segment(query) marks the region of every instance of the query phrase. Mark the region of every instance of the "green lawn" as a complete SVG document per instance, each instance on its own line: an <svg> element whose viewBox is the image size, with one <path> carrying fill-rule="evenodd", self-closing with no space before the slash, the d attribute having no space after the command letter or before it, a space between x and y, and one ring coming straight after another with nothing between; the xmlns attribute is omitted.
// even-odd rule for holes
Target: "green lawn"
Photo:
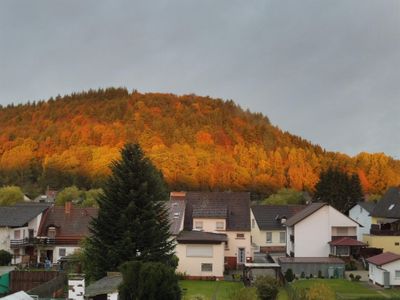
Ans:
<svg viewBox="0 0 400 300"><path fill-rule="evenodd" d="M365 283L361 282L353 282L343 279L311 279L307 280L298 280L293 283L294 287L306 288L317 282L321 282L327 285L333 289L337 294L339 299L351 299L363 296L364 297L370 297L372 298L385 296L389 298L392 296L400 296L400 291L395 289L391 290L380 290L374 289L370 287Z"/></svg>
<svg viewBox="0 0 400 300"><path fill-rule="evenodd" d="M185 280L180 281L180 285L184 292L183 300L188 300L195 299L195 296L200 296L207 300L212 300L214 295L216 296L215 300L230 300L229 296L232 291L236 289L240 289L244 285L240 282L216 281L203 281Z"/></svg>

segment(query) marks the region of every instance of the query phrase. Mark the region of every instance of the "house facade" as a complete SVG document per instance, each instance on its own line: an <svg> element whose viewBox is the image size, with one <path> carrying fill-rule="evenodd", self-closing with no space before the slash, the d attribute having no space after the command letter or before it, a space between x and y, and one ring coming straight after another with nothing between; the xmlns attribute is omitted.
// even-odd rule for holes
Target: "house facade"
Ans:
<svg viewBox="0 0 400 300"><path fill-rule="evenodd" d="M184 201L184 207L183 230L177 235L176 242L176 253L179 259L178 271L185 273L190 277L222 277L224 269L235 269L244 265L245 262L252 261L253 255L251 244L250 211L250 193L222 192L173 192L170 197L171 207L178 201ZM171 224L178 229L178 225ZM176 209L180 204L175 204ZM176 214L176 218L179 218L179 214Z"/></svg>
<svg viewBox="0 0 400 300"><path fill-rule="evenodd" d="M13 258L12 263L16 264L23 263L27 264L36 262L37 253L35 250L36 238L39 231L39 225L42 219L43 214L49 209L50 205L46 204L32 203L26 203L22 202L11 206L0 207L0 249L5 250L13 254Z"/></svg>
<svg viewBox="0 0 400 300"><path fill-rule="evenodd" d="M256 205L251 207L251 230L252 246L257 252L266 253L273 255L285 255L286 251L286 220L304 208L306 206L300 205Z"/></svg>
<svg viewBox="0 0 400 300"><path fill-rule="evenodd" d="M369 258L367 260L369 264L369 280L378 285L387 287L392 286L400 286L400 255L390 252L386 252Z"/></svg>
<svg viewBox="0 0 400 300"><path fill-rule="evenodd" d="M66 202L65 207L54 206L47 210L43 217L39 227L37 249L38 256L36 261L43 262L47 257L52 263L56 263L62 257L72 254L80 248L79 242L89 235L89 225L92 218L96 217L98 212L98 208L82 208L74 207L71 202Z"/></svg>
<svg viewBox="0 0 400 300"><path fill-rule="evenodd" d="M371 247L378 248L382 248L384 252L392 252L400 255L400 188L391 186L374 208L371 213L371 225L369 234L364 234L363 241Z"/></svg>
<svg viewBox="0 0 400 300"><path fill-rule="evenodd" d="M286 251L287 255L293 257L329 257L330 255L339 256L349 256L355 254L364 244L357 240L357 233L359 224L347 216L343 214L331 206L325 203L312 203L286 221L287 246Z"/></svg>
<svg viewBox="0 0 400 300"><path fill-rule="evenodd" d="M363 226L359 228L357 235L357 239L361 241L363 240L363 236L366 234L370 234L370 230L372 222L372 218L370 214L371 214L376 204L373 202L359 202L349 210L349 217L357 222Z"/></svg>

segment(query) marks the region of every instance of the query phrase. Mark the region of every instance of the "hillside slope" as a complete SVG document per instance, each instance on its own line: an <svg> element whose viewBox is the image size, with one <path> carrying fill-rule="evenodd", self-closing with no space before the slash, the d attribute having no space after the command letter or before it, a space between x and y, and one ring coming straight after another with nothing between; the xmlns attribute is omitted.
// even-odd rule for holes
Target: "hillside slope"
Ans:
<svg viewBox="0 0 400 300"><path fill-rule="evenodd" d="M369 193L380 193L389 186L400 183L400 162L382 154L372 154L362 153L352 158L344 154L329 152L301 138L282 131L261 114L242 110L235 102L192 95L179 96L167 94L129 92L124 89L111 89L91 91L16 106L10 105L0 110L0 184L18 184L29 190L50 186L56 188L75 184L86 188L99 185L107 174L110 161L118 157L118 150L125 142L139 142L147 154L162 171L171 189L248 190L263 193L269 193L283 187L313 190L320 172L330 166L336 166L349 172L358 172L365 191Z"/></svg>

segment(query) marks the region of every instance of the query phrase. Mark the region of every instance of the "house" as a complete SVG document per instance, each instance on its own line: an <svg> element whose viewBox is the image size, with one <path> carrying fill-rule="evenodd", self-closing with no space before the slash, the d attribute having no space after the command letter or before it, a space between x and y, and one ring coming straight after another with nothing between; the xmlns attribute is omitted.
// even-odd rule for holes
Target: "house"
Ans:
<svg viewBox="0 0 400 300"><path fill-rule="evenodd" d="M369 278L373 283L378 285L387 287L392 286L396 286L400 285L400 255L390 252L386 252L366 259L369 264Z"/></svg>
<svg viewBox="0 0 400 300"><path fill-rule="evenodd" d="M47 257L51 262L55 263L62 257L69 255L73 253L80 248L79 244L83 239L89 235L89 225L92 218L97 217L98 212L98 208L86 208L74 207L71 202L66 202L64 207L60 206L53 206L45 213L40 224L38 236L39 242L37 245L38 258L38 262L43 262Z"/></svg>
<svg viewBox="0 0 400 300"><path fill-rule="evenodd" d="M312 203L286 221L287 246L286 253L292 257L312 257L317 258L333 256L343 256L347 257L351 255L357 255L361 247L365 246L365 244L357 240L357 231L360 224L340 212L331 206L325 203Z"/></svg>
<svg viewBox="0 0 400 300"><path fill-rule="evenodd" d="M86 287L85 292L85 299L96 300L101 300L105 299L110 300L118 300L118 288L122 283L123 279L121 273L111 272L106 275L107 276L93 283Z"/></svg>
<svg viewBox="0 0 400 300"><path fill-rule="evenodd" d="M24 262L25 263L35 262L37 254L35 251L35 239L38 233L39 227L43 214L48 210L49 204L29 203L20 202L12 206L6 206L0 207L0 249L13 253L13 258L12 263L16 264Z"/></svg>
<svg viewBox="0 0 400 300"><path fill-rule="evenodd" d="M349 210L349 217L357 222L363 226L364 227L359 227L359 229L357 235L357 239L361 241L363 240L363 235L368 233L369 235L372 222L372 218L370 214L371 214L376 204L373 202L368 202L362 201L364 202L359 202L355 205Z"/></svg>
<svg viewBox="0 0 400 300"><path fill-rule="evenodd" d="M382 248L384 252L392 252L400 255L400 188L396 187L390 187L371 212L371 226L369 234L364 234L363 241L371 247Z"/></svg>
<svg viewBox="0 0 400 300"><path fill-rule="evenodd" d="M251 234L252 244L259 252L274 255L285 255L286 251L286 228L285 224L286 220L304 208L304 205L256 205L251 207Z"/></svg>
<svg viewBox="0 0 400 300"><path fill-rule="evenodd" d="M190 277L221 277L225 268L235 269L243 266L246 261L251 261L253 257L251 245L250 210L250 193L242 192L173 192L170 197L171 207L176 203L183 202L185 204L175 204L176 210L178 207L185 206L176 215L176 224L171 226L177 226L171 231L178 232L177 227L182 228L179 217L181 212L184 212L183 225L183 230L176 236L176 253L179 259L178 271L185 273Z"/></svg>

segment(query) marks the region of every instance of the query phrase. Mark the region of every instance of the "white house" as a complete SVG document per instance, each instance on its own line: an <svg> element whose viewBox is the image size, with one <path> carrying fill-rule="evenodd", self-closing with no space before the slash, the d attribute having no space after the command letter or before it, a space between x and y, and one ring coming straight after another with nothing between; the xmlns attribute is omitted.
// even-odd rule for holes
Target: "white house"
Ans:
<svg viewBox="0 0 400 300"><path fill-rule="evenodd" d="M342 256L350 256L359 250L364 244L357 240L357 232L359 225L358 223L326 203L312 203L286 221L287 247L286 252L289 256L296 257L328 257L329 255Z"/></svg>
<svg viewBox="0 0 400 300"><path fill-rule="evenodd" d="M359 227L359 229L357 235L357 239L361 241L362 239L363 241L363 235L366 234L370 234L372 216L370 215L374 208L376 204L373 202L359 202L349 210L349 217L357 222L363 226L364 227Z"/></svg>
<svg viewBox="0 0 400 300"><path fill-rule="evenodd" d="M50 204L32 203L26 203L22 202L11 206L0 207L0 249L13 253L13 258L12 263L16 264L22 262L27 263L36 261L35 257L37 254L35 251L35 238L37 237L40 222L45 211L49 208Z"/></svg>
<svg viewBox="0 0 400 300"><path fill-rule="evenodd" d="M369 258L367 260L369 264L369 279L375 284L388 287L391 286L396 286L400 285L400 255L390 252L386 252Z"/></svg>

